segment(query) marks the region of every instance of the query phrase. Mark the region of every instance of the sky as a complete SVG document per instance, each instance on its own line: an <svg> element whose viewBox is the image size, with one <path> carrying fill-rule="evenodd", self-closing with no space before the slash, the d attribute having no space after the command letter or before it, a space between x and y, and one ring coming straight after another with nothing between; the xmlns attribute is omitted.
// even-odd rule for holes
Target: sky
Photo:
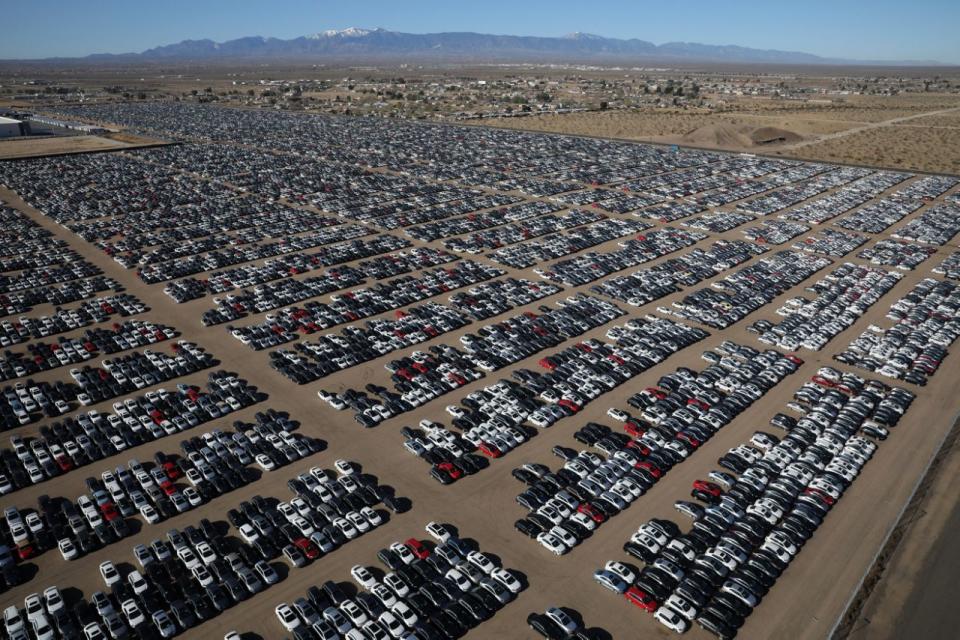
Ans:
<svg viewBox="0 0 960 640"><path fill-rule="evenodd" d="M130 53L187 39L208 38L217 41L256 35L287 39L329 29L364 27L416 33L463 31L515 35L560 36L576 31L617 38L637 38L657 43L680 41L799 51L830 57L878 60L931 60L960 64L960 0L805 0L801 2L728 0L590 0L335 0L0 0L0 59L84 56L93 53Z"/></svg>

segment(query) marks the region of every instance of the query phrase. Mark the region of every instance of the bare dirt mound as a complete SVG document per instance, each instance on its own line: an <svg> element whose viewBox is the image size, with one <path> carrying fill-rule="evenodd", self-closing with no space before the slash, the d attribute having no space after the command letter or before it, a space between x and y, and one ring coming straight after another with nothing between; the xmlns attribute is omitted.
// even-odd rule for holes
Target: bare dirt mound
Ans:
<svg viewBox="0 0 960 640"><path fill-rule="evenodd" d="M775 127L762 127L752 131L749 135L754 144L760 145L777 144L786 144L798 142L804 139L801 135L789 130Z"/></svg>
<svg viewBox="0 0 960 640"><path fill-rule="evenodd" d="M710 147L748 149L761 146L772 146L797 142L803 139L801 135L789 130L773 127L757 127L746 124L737 125L733 124L709 124L694 129L681 136L681 144Z"/></svg>

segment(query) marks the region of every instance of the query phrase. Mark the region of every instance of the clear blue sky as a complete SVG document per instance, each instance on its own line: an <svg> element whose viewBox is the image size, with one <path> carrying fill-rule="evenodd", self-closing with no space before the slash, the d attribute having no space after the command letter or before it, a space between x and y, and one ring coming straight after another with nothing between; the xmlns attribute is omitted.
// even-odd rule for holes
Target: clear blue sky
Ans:
<svg viewBox="0 0 960 640"><path fill-rule="evenodd" d="M638 38L654 42L683 41L803 51L826 56L868 59L928 59L960 64L960 0L802 0L797 2L728 0L336 0L3 0L0 4L0 59L49 57L137 51L186 39L209 38L218 41L253 35L290 38L332 28L373 27L416 33L460 31L521 35L559 36L576 30L617 38Z"/></svg>

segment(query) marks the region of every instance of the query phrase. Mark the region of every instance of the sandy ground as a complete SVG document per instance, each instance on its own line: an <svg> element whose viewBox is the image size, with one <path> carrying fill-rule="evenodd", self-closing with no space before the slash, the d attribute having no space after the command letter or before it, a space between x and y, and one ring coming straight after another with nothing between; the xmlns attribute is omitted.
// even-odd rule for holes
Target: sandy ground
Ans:
<svg viewBox="0 0 960 640"><path fill-rule="evenodd" d="M936 172L960 173L960 128L952 129L904 125L869 129L784 152L785 154L805 159L836 161Z"/></svg>
<svg viewBox="0 0 960 640"><path fill-rule="evenodd" d="M956 592L956 567L960 565L960 548L956 544L955 536L960 527L960 502L957 498L955 484L960 472L960 444L954 442L936 475L934 482L918 505L919 510L911 516L905 536L884 568L883 576L866 602L848 637L857 640L907 638L947 638L952 636L960 622L960 611L955 607L946 607L937 595L947 596Z"/></svg>
<svg viewBox="0 0 960 640"><path fill-rule="evenodd" d="M960 173L960 155L957 132L943 127L960 127L960 96L951 94L905 94L886 97L851 96L843 103L830 104L759 100L734 100L722 110L709 113L664 110L595 112L483 120L473 124L498 127L646 141L737 151L780 154L790 157L934 172ZM770 127L783 131L783 140L757 144L777 136L755 135Z"/></svg>
<svg viewBox="0 0 960 640"><path fill-rule="evenodd" d="M71 153L129 148L133 145L121 140L108 139L104 137L88 135L74 136L42 137L0 141L0 159L7 159L33 157L63 153Z"/></svg>
<svg viewBox="0 0 960 640"><path fill-rule="evenodd" d="M36 578L6 594L5 601L22 601L23 596L52 584L79 589L87 595L102 587L95 567L105 559L130 563L132 546L207 517L221 521L227 509L256 494L288 498L286 480L314 465L329 467L336 458L350 458L412 500L414 509L305 568L292 571L287 579L227 613L183 635L187 638L215 638L232 628L275 639L282 631L272 613L274 605L303 595L308 586L328 579L347 580L349 567L358 562L375 564L375 552L394 540L423 535L422 526L429 520L448 521L511 567L523 573L530 586L515 602L469 634L469 638L532 638L523 621L529 612L553 605L568 606L584 614L587 624L603 627L613 638L664 638L673 636L655 621L594 584L590 573L609 559L627 560L620 547L637 526L651 517L680 518L671 505L687 496L691 481L706 474L725 450L744 441L788 401L793 391L857 335L870 323L880 322L890 305L953 249L948 246L907 276L863 317L817 353L801 352L807 363L730 424L626 511L605 525L567 557L555 558L513 530L512 523L524 513L513 501L521 487L508 473L526 460L557 465L549 450L556 444L573 445L572 432L589 420L611 424L604 411L611 406L626 408L626 398L679 366L704 367L699 353L727 339L760 346L743 327L760 317L775 318L773 310L826 272L819 273L727 331L711 331L712 335L587 406L579 416L564 420L476 476L444 488L428 477L426 464L403 451L398 427L429 417L448 424L443 407L539 358L534 356L370 430L360 429L347 414L335 412L315 397L316 389L360 388L368 381L383 383L389 378L382 365L401 354L395 353L300 388L266 368L267 354L253 352L230 337L223 327L199 327L199 312L211 305L208 298L177 306L161 293L162 285L146 286L103 254L95 251L6 191L0 197L26 212L59 237L69 240L95 263L153 308L143 317L175 326L222 361L221 368L236 371L269 395L269 400L229 419L248 417L266 406L290 412L302 425L303 433L326 440L328 449L159 525L146 527L132 537L68 564L54 550L36 559ZM955 382L960 362L951 358L926 388L917 389L918 401L795 561L740 631L743 638L823 638L828 634L882 542L960 404ZM175 451L180 438L175 435L2 498L0 505L32 506L40 494L76 496L81 478L135 458L148 459L155 450ZM629 315L611 324L618 324L686 295L687 290L640 308L624 307ZM477 323L418 347L441 342L455 344L460 334L474 330ZM568 289L538 304L549 304L578 290ZM609 324L582 336L603 338ZM37 378L63 378L63 368ZM533 277L529 269L511 272L512 276ZM37 424L18 430L22 434L37 433ZM719 237L742 238L736 229ZM616 239L595 249L613 250ZM211 423L193 431L197 434L217 426ZM688 637L708 637L696 628ZM706 247L715 236L698 244Z"/></svg>

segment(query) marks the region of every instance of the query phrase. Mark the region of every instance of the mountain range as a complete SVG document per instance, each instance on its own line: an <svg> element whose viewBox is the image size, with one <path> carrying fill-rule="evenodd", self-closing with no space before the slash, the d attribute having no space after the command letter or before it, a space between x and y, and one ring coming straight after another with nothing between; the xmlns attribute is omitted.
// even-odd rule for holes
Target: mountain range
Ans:
<svg viewBox="0 0 960 640"><path fill-rule="evenodd" d="M342 30L330 30L291 39L251 36L218 43L210 39L184 41L149 49L139 53L115 54L93 54L83 59L91 61L209 61L239 59L285 59L289 60L364 59L440 60L486 62L604 62L681 61L757 63L762 64L835 64L936 65L931 61L871 61L828 58L801 52L751 48L733 45L714 45L680 42L670 42L659 45L639 39L617 39L576 32L563 37L512 36L462 32L415 34L378 29L349 28Z"/></svg>

